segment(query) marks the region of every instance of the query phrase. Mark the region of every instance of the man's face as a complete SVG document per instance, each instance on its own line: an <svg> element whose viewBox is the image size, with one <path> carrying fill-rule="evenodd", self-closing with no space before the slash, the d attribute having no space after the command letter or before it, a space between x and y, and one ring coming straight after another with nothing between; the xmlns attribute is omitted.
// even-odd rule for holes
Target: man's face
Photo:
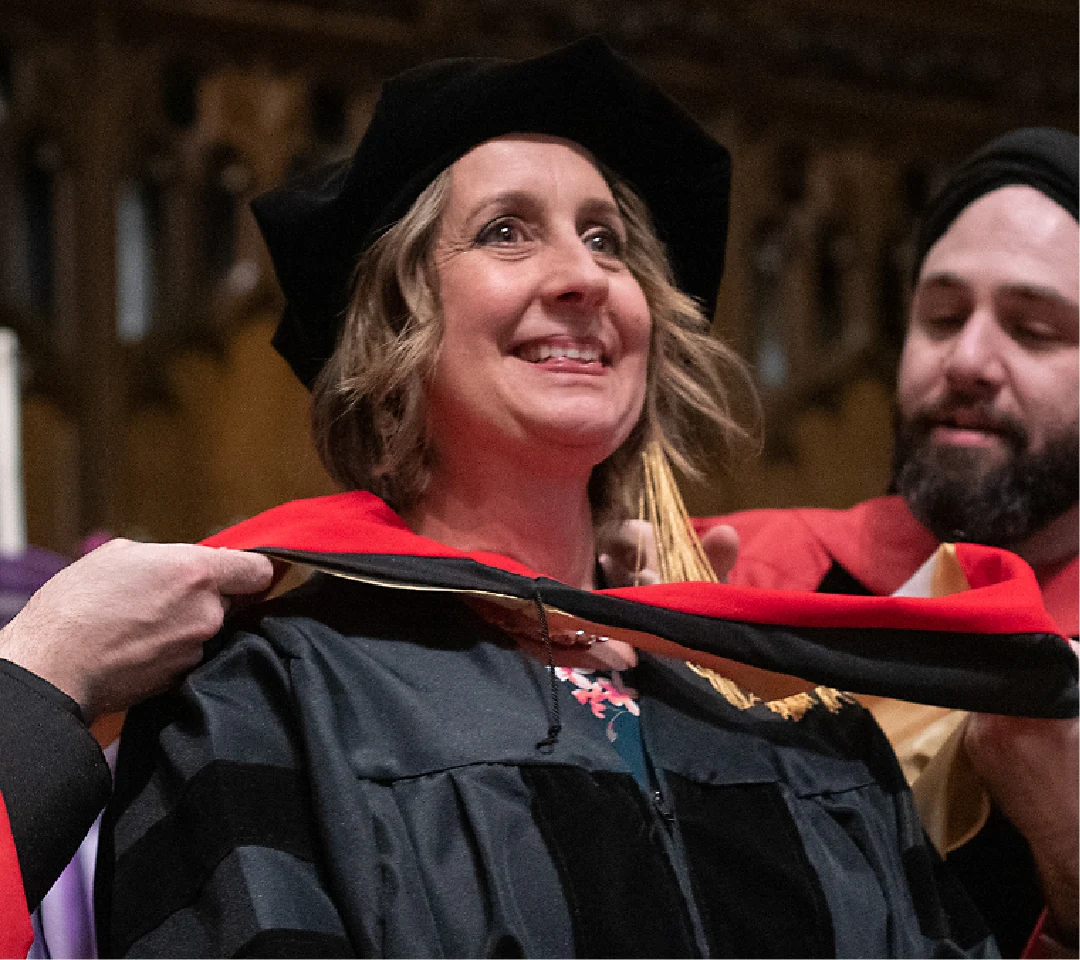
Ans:
<svg viewBox="0 0 1080 960"><path fill-rule="evenodd" d="M1078 263L1080 259L1080 228L1070 214L1039 191L1025 186L1006 186L983 196L966 208L926 255L918 280L899 373L897 441L894 484L919 519L940 538L1013 547L1078 502L1078 380Z"/></svg>

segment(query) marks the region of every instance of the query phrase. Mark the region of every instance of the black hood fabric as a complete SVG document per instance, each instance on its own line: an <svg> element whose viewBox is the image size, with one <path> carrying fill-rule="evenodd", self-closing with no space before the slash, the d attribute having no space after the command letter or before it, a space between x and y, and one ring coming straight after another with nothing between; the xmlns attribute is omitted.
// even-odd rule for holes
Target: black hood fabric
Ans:
<svg viewBox="0 0 1080 960"><path fill-rule="evenodd" d="M647 203L658 234L668 250L678 287L697 299L711 318L724 263L730 181L730 158L727 150L671 99L599 38L587 38L545 55L520 61L478 58L443 59L405 71L385 83L368 129L351 158L256 198L251 204L287 302L273 345L309 388L335 347L359 256L402 216L437 175L473 147L492 138L513 133L533 133L560 137L581 144L603 165L628 182Z"/></svg>
<svg viewBox="0 0 1080 960"><path fill-rule="evenodd" d="M1025 185L1035 188L1068 211L1074 218L1078 218L1078 137L1061 129L1044 127L1014 130L988 143L966 160L931 201L923 217L916 244L915 272L916 277L929 250L967 206L992 191L1008 185Z"/></svg>
<svg viewBox="0 0 1080 960"><path fill-rule="evenodd" d="M984 712L1059 718L1077 715L1077 659L1044 610L1035 576L1021 559L1005 551L973 544L956 544L956 557L972 590L939 599L840 596L693 582L586 591L553 581L502 555L480 552L465 553L411 532L398 515L371 493L351 492L284 504L206 539L205 545L262 551L277 559L384 586L500 597L531 611L533 603L543 603L551 621L564 614L604 627L602 631L650 652L710 665L716 657L846 690Z"/></svg>

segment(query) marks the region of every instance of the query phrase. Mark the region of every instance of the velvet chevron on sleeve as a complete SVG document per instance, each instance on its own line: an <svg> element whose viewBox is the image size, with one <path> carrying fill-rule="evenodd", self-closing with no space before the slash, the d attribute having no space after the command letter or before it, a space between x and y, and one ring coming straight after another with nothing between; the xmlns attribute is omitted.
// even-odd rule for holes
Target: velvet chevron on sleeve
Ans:
<svg viewBox="0 0 1080 960"><path fill-rule="evenodd" d="M98 935L102 950L160 956L180 944L187 955L342 956L346 942L341 921L320 877L317 835L292 694L288 654L259 637L241 633L174 696L155 700L133 710L122 735L113 805L122 815L104 819L99 850L98 898L113 907L98 914Z"/></svg>

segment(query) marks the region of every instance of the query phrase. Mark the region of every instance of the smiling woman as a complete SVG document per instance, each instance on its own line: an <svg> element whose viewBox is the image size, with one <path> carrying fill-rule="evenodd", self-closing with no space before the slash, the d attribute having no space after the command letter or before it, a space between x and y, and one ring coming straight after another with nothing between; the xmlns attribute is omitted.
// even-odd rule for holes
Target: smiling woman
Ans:
<svg viewBox="0 0 1080 960"><path fill-rule="evenodd" d="M383 956L927 956L991 951L984 929L941 878L895 758L871 717L848 696L824 687L802 694L797 709L771 710L718 673L630 646L664 630L674 651L691 622L666 584L644 601L597 594L596 532L635 513L645 494L643 452L664 480L670 461L691 470L701 453L701 424L732 433L724 391L740 368L707 330L723 263L729 181L727 151L600 40L587 40L531 61L457 60L426 65L390 80L352 162L269 194L254 205L288 302L274 344L313 391L313 423L323 457L350 493L272 510L214 541L239 543L255 527L258 547L319 568L307 584L230 622L209 658L176 692L132 713L121 744L115 800L104 823L98 929L108 952L129 954ZM812 662L819 634L791 627L783 642ZM748 625L715 619L705 631L720 640L743 637Z"/></svg>
<svg viewBox="0 0 1080 960"><path fill-rule="evenodd" d="M485 466L468 474L472 503L490 505L477 486L490 477L494 491L520 489L509 478L565 473L573 462L589 481L588 502L594 527L612 526L638 510L642 450L651 440L687 475L698 476L706 454L745 434L729 413L727 396L747 383L736 354L711 335L701 304L715 298L715 278L696 300L679 290L645 204L628 184L573 141L536 135L504 135L474 147L423 190L409 211L362 256L339 344L313 384L313 425L319 451L331 474L348 488L373 490L400 512L409 513L430 485L431 471L449 457L477 449L474 427L499 421L500 444L484 447ZM435 424L443 436L441 459L435 459ZM487 324L488 343L469 342ZM458 448L446 442L454 432L468 440ZM582 363L582 353L599 353L596 363ZM726 202L715 207L717 217L726 218ZM529 436L546 421L550 432Z"/></svg>
<svg viewBox="0 0 1080 960"><path fill-rule="evenodd" d="M587 474L625 441L643 408L651 322L645 294L621 257L626 232L611 191L594 163L574 144L551 139L510 136L490 140L472 149L451 167L451 192L434 249L443 328L442 347L431 390L432 432L436 470L452 457L464 439L501 441L507 469L538 458L541 470L547 459L528 456L537 446L553 445L565 463L576 457Z"/></svg>
<svg viewBox="0 0 1080 960"><path fill-rule="evenodd" d="M623 444L642 416L652 321L644 293L621 256L626 232L608 184L583 150L565 141L508 136L490 140L472 149L450 168L451 186L433 254L442 321L441 347L429 390L429 481L418 502L404 514L412 529L463 549L490 547L491 519L507 514L497 507L501 492L515 500L538 496L561 501L564 521L576 520L573 540L553 544L546 564L529 563L563 581L592 589L595 565L591 550L565 549L568 542L592 543L593 508L586 493L591 472ZM519 534L510 530L496 534L502 551L528 562Z"/></svg>

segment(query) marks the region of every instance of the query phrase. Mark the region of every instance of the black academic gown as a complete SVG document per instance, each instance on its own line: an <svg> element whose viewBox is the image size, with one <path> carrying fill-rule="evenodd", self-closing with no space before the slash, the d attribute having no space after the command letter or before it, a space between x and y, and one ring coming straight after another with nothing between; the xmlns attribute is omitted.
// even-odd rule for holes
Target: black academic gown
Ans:
<svg viewBox="0 0 1080 960"><path fill-rule="evenodd" d="M679 659L642 654L635 676L649 785L642 787L563 685L552 685L547 666L477 614L462 591L529 597L612 626L702 635L725 655L762 629L801 649L810 662L832 658L841 674L854 669L833 630L722 621L686 609L689 595L661 591L651 613L623 596L584 593L524 575L512 562L461 556L410 534L372 498L346 494L300 518L308 533L341 507L372 512L368 554L334 522L321 554L310 537L287 529L298 513L258 526L253 535L269 551L333 571L231 623L211 657L175 692L132 711L121 742L115 799L105 817L99 861L98 930L104 955L653 956L993 956L993 941L926 841L892 750L870 715L845 696L824 690L793 715L732 702ZM1017 642L1050 651L1042 660L1059 711L1075 710L1075 681L1051 642L1030 636ZM711 587L730 604L769 598ZM959 681L960 697L977 695L977 686ZM225 543L253 545L227 533Z"/></svg>

